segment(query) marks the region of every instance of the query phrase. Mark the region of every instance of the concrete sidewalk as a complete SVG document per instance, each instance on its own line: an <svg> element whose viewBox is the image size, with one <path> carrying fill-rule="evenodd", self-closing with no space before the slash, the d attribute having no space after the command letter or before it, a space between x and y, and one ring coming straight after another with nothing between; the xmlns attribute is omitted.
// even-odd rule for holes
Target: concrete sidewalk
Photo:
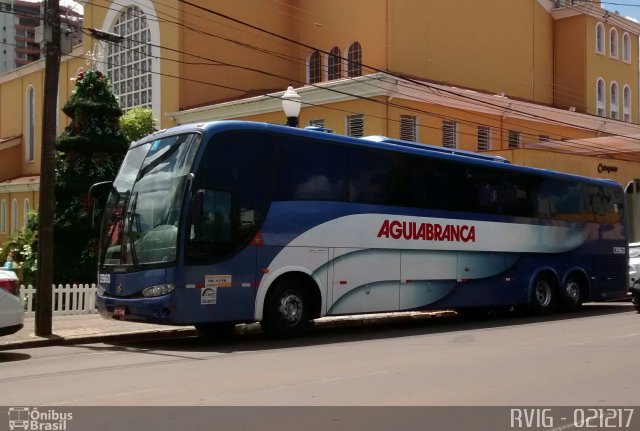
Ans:
<svg viewBox="0 0 640 431"><path fill-rule="evenodd" d="M91 343L117 340L159 337L184 336L195 335L197 331L191 326L170 326L128 322L104 319L98 314L82 314L84 315L54 316L52 320L52 335L47 337L40 337L35 335L35 317L25 317L23 329L14 334L0 337L0 350L5 350L68 344Z"/></svg>
<svg viewBox="0 0 640 431"><path fill-rule="evenodd" d="M32 316L25 318L24 328L14 334L0 337L0 351L55 345L64 345L158 338L182 337L198 335L193 326L171 326L117 321L104 319L97 314L83 314L85 315L54 316L52 322L52 335L47 337L40 337L35 335L35 320ZM437 312L412 312L373 314L333 317L326 317L312 321L312 325L318 327L326 327L359 324L374 324L392 321L403 321L429 319L436 317L455 315L453 311L439 311ZM242 333L260 331L259 323L244 325L239 325L235 331Z"/></svg>

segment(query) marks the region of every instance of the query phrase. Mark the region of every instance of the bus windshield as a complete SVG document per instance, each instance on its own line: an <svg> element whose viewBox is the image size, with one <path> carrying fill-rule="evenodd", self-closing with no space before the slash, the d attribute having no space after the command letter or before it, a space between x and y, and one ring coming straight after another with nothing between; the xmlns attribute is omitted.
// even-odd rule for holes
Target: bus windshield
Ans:
<svg viewBox="0 0 640 431"><path fill-rule="evenodd" d="M199 139L198 134L183 134L163 138L131 148L127 154L108 198L102 224L101 265L130 265L135 266L175 261L178 225L187 181Z"/></svg>

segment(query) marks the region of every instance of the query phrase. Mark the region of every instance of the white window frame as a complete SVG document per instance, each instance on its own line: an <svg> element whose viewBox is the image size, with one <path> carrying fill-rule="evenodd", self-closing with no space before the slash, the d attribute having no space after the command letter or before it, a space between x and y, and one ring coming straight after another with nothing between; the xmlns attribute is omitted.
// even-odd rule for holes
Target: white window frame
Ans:
<svg viewBox="0 0 640 431"><path fill-rule="evenodd" d="M487 151L491 149L492 131L491 126L479 125L477 127L477 151Z"/></svg>
<svg viewBox="0 0 640 431"><path fill-rule="evenodd" d="M3 199L0 203L0 233L5 234L7 233L7 203L5 199Z"/></svg>
<svg viewBox="0 0 640 431"><path fill-rule="evenodd" d="M402 114L400 117L400 128L399 132L400 139L413 142L418 142L418 120L416 116Z"/></svg>
<svg viewBox="0 0 640 431"><path fill-rule="evenodd" d="M348 115L346 118L346 126L345 128L347 136L358 137L364 137L364 114L355 114L353 115ZM359 121L360 125L353 124Z"/></svg>
<svg viewBox="0 0 640 431"><path fill-rule="evenodd" d="M442 120L442 147L447 148L456 149L458 146L458 129L457 122L452 120Z"/></svg>
<svg viewBox="0 0 640 431"><path fill-rule="evenodd" d="M327 80L332 80L341 79L343 75L342 70L342 63L341 52L338 47L333 47L329 53L327 60ZM337 66L337 73L333 74L332 71L332 65L335 69Z"/></svg>
<svg viewBox="0 0 640 431"><path fill-rule="evenodd" d="M35 161L35 148L36 126L35 87L31 84L27 86L25 97L25 128L24 126L25 134L24 144L25 160L26 163L30 163Z"/></svg>
<svg viewBox="0 0 640 431"><path fill-rule="evenodd" d="M151 82L152 100L151 104L154 118L163 118L160 104L162 99L161 77L162 71L160 67L161 49L162 44L160 30L160 22L154 4L152 0L136 0L135 3L128 3L132 6L134 5L142 10L146 18L146 23L150 33L150 40L146 41L151 47ZM112 7L108 9L104 19L101 30L111 33L116 21L120 15L126 8ZM95 50L99 58L107 59L108 47L108 43L97 43ZM105 61L97 64L97 69L106 74L107 65Z"/></svg>
<svg viewBox="0 0 640 431"><path fill-rule="evenodd" d="M23 203L23 212L24 210L23 219L23 225L26 229L26 227L28 223L28 219L31 208L30 207L30 202L28 198L26 198Z"/></svg>
<svg viewBox="0 0 640 431"><path fill-rule="evenodd" d="M601 54L605 54L606 41L605 38L605 30L604 26L601 22L597 22L595 30L595 52Z"/></svg>
<svg viewBox="0 0 640 431"><path fill-rule="evenodd" d="M12 235L16 233L18 229L18 204L17 199L13 199L11 207L11 219L10 221L11 227L10 231Z"/></svg>
<svg viewBox="0 0 640 431"><path fill-rule="evenodd" d="M350 44L347 50L347 67L345 68L345 72L347 75L347 77L353 77L362 76L363 52L362 45L358 41L354 41L354 42ZM351 66L352 62L358 64L359 73L352 75L351 72ZM352 52L360 53L356 60L352 61L351 56ZM356 51L354 45L358 44L359 49Z"/></svg>
<svg viewBox="0 0 640 431"><path fill-rule="evenodd" d="M618 59L619 57L619 44L618 33L617 29L612 27L609 32L609 48L610 54L609 54L611 58Z"/></svg>
<svg viewBox="0 0 640 431"><path fill-rule="evenodd" d="M307 83L312 84L322 82L323 78L322 61L322 54L317 50L310 54L307 60ZM319 75L317 80L312 81L312 74L311 76L312 68L312 59L317 56L319 63L317 68ZM315 70L315 67L312 69Z"/></svg>
<svg viewBox="0 0 640 431"><path fill-rule="evenodd" d="M627 63L631 63L631 39L629 33L625 32L623 33L622 42L622 60Z"/></svg>
<svg viewBox="0 0 640 431"><path fill-rule="evenodd" d="M623 88L623 115L622 119L626 122L631 122L631 91L630 86L625 84Z"/></svg>
<svg viewBox="0 0 640 431"><path fill-rule="evenodd" d="M596 83L596 115L602 117L606 117L606 89L605 82L603 78L597 78Z"/></svg>
<svg viewBox="0 0 640 431"><path fill-rule="evenodd" d="M610 118L615 119L620 119L619 114L619 87L616 81L612 81L610 85L610 89L609 93L610 97Z"/></svg>
<svg viewBox="0 0 640 431"><path fill-rule="evenodd" d="M313 120L309 120L309 126L325 128L325 120L323 119L311 119Z"/></svg>

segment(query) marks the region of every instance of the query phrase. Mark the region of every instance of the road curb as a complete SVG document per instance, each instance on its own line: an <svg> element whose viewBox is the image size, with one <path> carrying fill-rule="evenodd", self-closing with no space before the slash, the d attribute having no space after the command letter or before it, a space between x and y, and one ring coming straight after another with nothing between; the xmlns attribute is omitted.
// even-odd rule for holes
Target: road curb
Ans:
<svg viewBox="0 0 640 431"><path fill-rule="evenodd" d="M196 336L200 334L192 327L183 328L157 329L115 333L109 333L69 336L52 335L48 337L35 337L31 339L13 341L3 344L0 340L0 351L44 347L59 345L71 345L106 342L123 341L137 341L181 337ZM354 315L335 317L327 317L311 321L310 328L331 328L356 325L365 326L378 325L393 322L397 323L427 320L440 317L455 316L455 311L438 311L434 312L406 312L375 314ZM236 334L244 334L261 332L260 323L239 324L235 330Z"/></svg>
<svg viewBox="0 0 640 431"><path fill-rule="evenodd" d="M54 335L47 337L38 337L34 339L16 341L5 344L0 344L0 351L53 346L56 345L70 345L105 342L120 341L132 341L152 339L193 336L198 334L196 330L192 328L185 328L183 329L166 329L168 330L157 329L146 331L131 332L112 334L98 334L75 336L62 336Z"/></svg>

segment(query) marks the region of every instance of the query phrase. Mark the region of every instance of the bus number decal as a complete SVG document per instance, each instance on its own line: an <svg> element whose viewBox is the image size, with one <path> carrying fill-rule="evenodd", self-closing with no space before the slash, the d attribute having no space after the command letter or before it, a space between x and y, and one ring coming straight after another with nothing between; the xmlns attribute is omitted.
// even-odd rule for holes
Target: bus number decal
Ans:
<svg viewBox="0 0 640 431"><path fill-rule="evenodd" d="M626 254L626 248L624 247L613 247L613 254L623 255Z"/></svg>

